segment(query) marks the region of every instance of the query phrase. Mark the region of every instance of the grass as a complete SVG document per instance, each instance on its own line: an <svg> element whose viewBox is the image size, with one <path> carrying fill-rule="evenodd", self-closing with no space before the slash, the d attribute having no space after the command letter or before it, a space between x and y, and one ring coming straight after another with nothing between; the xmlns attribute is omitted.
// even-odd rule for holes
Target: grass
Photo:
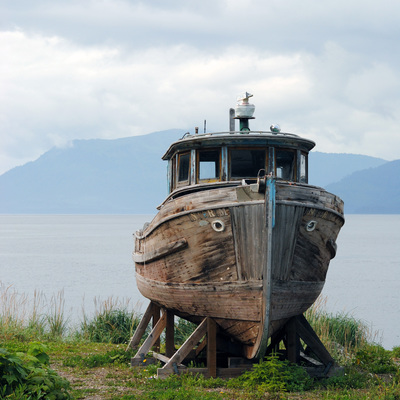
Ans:
<svg viewBox="0 0 400 400"><path fill-rule="evenodd" d="M64 311L63 292L48 301L37 292L32 301L9 288L0 287L0 347L9 358L15 356L28 363L33 341L39 341L45 344L51 362L43 369L55 383L64 384L65 378L69 383L69 395L75 399L230 399L381 399L400 400L400 346L389 351L374 343L375 338L365 324L345 314L329 314L325 312L323 301L318 301L305 315L325 345L337 361L345 367L345 375L317 381L310 378L302 368L279 360L273 356L254 366L252 370L237 378L228 380L212 379L190 375L173 375L164 380L155 379L158 365L149 365L144 368L130 367L130 359L134 353L125 351L126 345L140 318L128 301L110 298L103 302L96 298L96 311L93 316L84 315L81 325L73 330L69 328L69 320ZM176 323L177 340L182 343L195 326L179 318ZM25 398L23 392L26 388L22 386L11 394L0 387L0 399ZM30 399L40 398L38 390Z"/></svg>
<svg viewBox="0 0 400 400"><path fill-rule="evenodd" d="M125 300L121 301L117 298L112 297L102 302L99 299L95 299L96 312L91 318L85 314L81 326L80 336L88 340L95 342L107 342L116 344L127 343L135 330L140 321L140 315L129 307L129 300Z"/></svg>

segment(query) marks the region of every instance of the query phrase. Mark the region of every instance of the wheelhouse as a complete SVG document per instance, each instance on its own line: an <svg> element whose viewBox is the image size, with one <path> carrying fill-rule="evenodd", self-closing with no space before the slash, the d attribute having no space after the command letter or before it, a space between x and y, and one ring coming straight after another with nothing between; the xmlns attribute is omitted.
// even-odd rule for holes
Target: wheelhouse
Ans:
<svg viewBox="0 0 400 400"><path fill-rule="evenodd" d="M311 141L292 134L268 132L250 132L227 132L223 133L186 135L180 140L172 144L164 156L163 160L168 160L168 178L169 192L188 186L213 183L228 183L241 182L252 183L256 182L258 177L271 173L276 179L304 184L308 183L308 154L315 144Z"/></svg>

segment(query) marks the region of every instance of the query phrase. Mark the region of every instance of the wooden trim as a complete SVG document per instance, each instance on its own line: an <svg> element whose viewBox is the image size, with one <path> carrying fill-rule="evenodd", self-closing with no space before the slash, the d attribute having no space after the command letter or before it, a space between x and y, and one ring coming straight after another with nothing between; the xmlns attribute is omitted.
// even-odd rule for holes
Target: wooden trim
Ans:
<svg viewBox="0 0 400 400"><path fill-rule="evenodd" d="M183 238L174 242L172 242L164 246L157 248L152 251L147 251L144 253L133 253L133 258L134 262L139 264L143 264L147 262L151 262L184 249L188 246L187 240Z"/></svg>

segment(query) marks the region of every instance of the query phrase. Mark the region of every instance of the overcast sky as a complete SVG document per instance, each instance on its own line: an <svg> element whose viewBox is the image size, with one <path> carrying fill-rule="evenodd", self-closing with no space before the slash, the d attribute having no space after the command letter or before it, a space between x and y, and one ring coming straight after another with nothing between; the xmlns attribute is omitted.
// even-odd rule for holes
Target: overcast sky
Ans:
<svg viewBox="0 0 400 400"><path fill-rule="evenodd" d="M246 91L254 94L255 118L250 127L267 131L272 122L280 124L282 131L296 133L316 141L318 151L364 154L392 160L400 157L400 2L396 0L200 0L146 0L0 0L0 173L34 159L54 146L68 146L73 139L105 138L112 139L174 128L192 130L206 119L208 130L228 130L228 107L234 107L239 94Z"/></svg>

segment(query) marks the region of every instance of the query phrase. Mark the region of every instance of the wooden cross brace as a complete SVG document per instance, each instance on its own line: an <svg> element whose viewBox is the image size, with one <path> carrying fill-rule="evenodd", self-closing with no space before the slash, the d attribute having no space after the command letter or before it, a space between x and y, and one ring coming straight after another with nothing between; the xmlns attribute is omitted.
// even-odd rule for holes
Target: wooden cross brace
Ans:
<svg viewBox="0 0 400 400"><path fill-rule="evenodd" d="M153 328L150 334L145 340L131 361L131 365L146 365L146 356L152 347L159 343L160 337L165 328L166 332L166 353L164 356L153 351L153 357L165 363L162 370L172 370L178 374L178 367L183 368L182 362L197 345L196 356L207 346L207 367L209 376L216 377L217 373L217 323L211 318L204 318L195 330L177 351L175 350L174 339L174 314L170 311L162 309L162 316L159 318L159 307L151 302L128 345L127 350L136 348L142 338L152 317L153 319Z"/></svg>

